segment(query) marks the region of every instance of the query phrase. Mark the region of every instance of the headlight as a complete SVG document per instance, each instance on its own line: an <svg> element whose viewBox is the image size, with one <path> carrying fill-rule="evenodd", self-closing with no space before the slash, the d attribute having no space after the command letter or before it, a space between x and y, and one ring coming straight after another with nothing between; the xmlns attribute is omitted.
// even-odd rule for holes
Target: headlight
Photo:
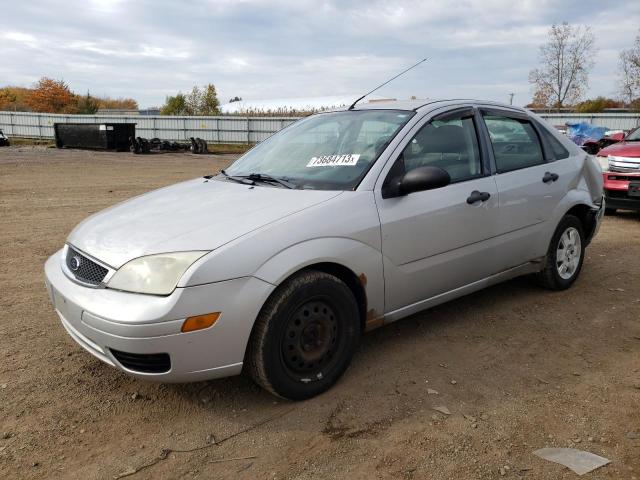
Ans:
<svg viewBox="0 0 640 480"><path fill-rule="evenodd" d="M205 255L208 251L192 251L190 252L179 252L151 255L137 258L130 261L117 270L107 284L108 288L138 293L161 295L168 295L174 290L178 282L187 269L197 260Z"/></svg>

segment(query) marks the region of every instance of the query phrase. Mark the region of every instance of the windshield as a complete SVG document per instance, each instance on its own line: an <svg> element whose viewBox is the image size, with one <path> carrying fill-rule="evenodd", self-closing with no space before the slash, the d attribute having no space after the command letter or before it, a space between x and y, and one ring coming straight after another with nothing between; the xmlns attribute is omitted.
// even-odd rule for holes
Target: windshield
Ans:
<svg viewBox="0 0 640 480"><path fill-rule="evenodd" d="M637 128L637 129L633 131L625 138L623 139L626 141L640 141L640 128Z"/></svg>
<svg viewBox="0 0 640 480"><path fill-rule="evenodd" d="M268 175L288 181L297 188L331 190L353 190L396 134L415 113L410 111L392 110L365 110L363 111L346 111L314 115L295 123L256 146L231 165L225 172L230 176L248 176L252 174Z"/></svg>

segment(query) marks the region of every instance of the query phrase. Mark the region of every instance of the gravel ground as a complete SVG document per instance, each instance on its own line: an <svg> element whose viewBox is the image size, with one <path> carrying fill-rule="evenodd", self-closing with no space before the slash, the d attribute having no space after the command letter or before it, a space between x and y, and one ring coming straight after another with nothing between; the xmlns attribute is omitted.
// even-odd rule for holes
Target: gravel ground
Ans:
<svg viewBox="0 0 640 480"><path fill-rule="evenodd" d="M531 455L534 449L553 446L575 447L608 457L612 463L583 477L594 479L640 479L640 216L626 212L606 219L598 236L589 248L581 277L570 291L554 293L539 289L527 279L515 279L367 334L346 375L331 391L303 404L277 400L243 377L185 385L154 384L135 380L97 361L69 339L50 306L43 282L43 261L63 245L67 233L83 218L116 202L157 187L212 172L229 164L233 156L174 154L136 156L126 153L63 151L38 147L0 148L0 419L0 478L40 478L109 479L130 473L126 478L218 478L483 479L500 478L567 479L577 477L570 470ZM451 412L448 416L433 409L443 405Z"/></svg>

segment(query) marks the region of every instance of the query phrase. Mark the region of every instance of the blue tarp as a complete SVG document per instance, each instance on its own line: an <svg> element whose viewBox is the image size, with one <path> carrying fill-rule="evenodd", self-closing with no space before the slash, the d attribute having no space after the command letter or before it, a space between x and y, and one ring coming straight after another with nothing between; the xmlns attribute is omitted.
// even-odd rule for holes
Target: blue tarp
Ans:
<svg viewBox="0 0 640 480"><path fill-rule="evenodd" d="M581 146L589 140L593 141L597 141L601 139L605 136L605 132L609 129L608 128L592 125L584 122L582 123L567 123L567 136L575 143L580 146Z"/></svg>

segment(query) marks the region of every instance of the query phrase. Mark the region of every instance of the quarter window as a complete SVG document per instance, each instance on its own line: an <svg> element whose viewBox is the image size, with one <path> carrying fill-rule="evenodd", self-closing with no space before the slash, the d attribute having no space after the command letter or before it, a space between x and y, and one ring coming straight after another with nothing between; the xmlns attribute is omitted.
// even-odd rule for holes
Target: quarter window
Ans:
<svg viewBox="0 0 640 480"><path fill-rule="evenodd" d="M422 127L405 148L402 155L405 173L419 167L430 166L436 166L448 171L452 183L462 181L482 175L481 163L477 138L473 118L469 116L465 118L448 118L444 120L434 120Z"/></svg>
<svg viewBox="0 0 640 480"><path fill-rule="evenodd" d="M537 130L541 132L541 135L544 139L548 147L547 150L550 150L549 155L551 157L551 161L557 160L564 159L569 157L569 152L561 143L558 139L545 128L539 125Z"/></svg>
<svg viewBox="0 0 640 480"><path fill-rule="evenodd" d="M490 136L498 173L502 173L538 165L544 163L542 148L537 134L530 121L491 114L485 114L484 119Z"/></svg>

